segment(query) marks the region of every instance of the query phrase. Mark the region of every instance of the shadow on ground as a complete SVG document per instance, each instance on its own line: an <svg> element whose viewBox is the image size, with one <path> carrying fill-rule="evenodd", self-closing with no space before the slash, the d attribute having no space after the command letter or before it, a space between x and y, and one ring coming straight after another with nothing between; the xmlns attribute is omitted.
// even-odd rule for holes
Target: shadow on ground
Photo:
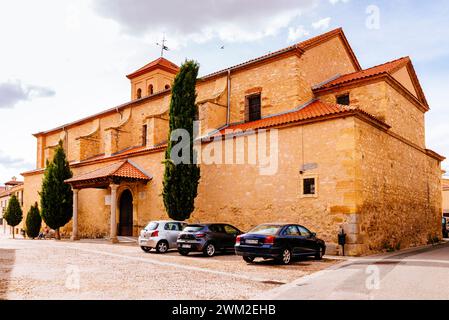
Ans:
<svg viewBox="0 0 449 320"><path fill-rule="evenodd" d="M7 299L8 288L10 281L10 276L12 269L14 265L15 257L15 250L11 249L4 249L0 248L0 300L4 300Z"/></svg>

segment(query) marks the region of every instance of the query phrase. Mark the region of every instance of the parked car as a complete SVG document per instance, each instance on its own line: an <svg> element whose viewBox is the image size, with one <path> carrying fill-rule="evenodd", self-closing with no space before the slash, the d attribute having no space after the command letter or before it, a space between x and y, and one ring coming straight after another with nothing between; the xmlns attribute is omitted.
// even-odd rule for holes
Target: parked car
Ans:
<svg viewBox="0 0 449 320"><path fill-rule="evenodd" d="M315 233L300 225L292 224L263 224L256 227L247 233L237 237L235 247L236 254L242 256L247 263L251 263L257 258L274 259L283 264L289 264L293 258L297 258L303 256L313 256L319 260L324 256L326 248L325 242L317 237Z"/></svg>
<svg viewBox="0 0 449 320"><path fill-rule="evenodd" d="M183 231L179 234L177 243L178 251L181 255L187 255L191 252L203 252L204 255L210 257L214 256L218 250L223 252L227 250L233 250L236 239L236 237L242 233L239 229L231 225L227 224L210 223L208 224L191 224L186 226Z"/></svg>
<svg viewBox="0 0 449 320"><path fill-rule="evenodd" d="M448 238L449 236L449 218L445 217L443 217L442 220L442 228L443 238Z"/></svg>
<svg viewBox="0 0 449 320"><path fill-rule="evenodd" d="M183 222L177 221L151 221L141 232L138 241L139 245L143 251L150 252L154 248L159 253L166 253L170 249L177 247L176 243L179 234L182 230L187 224Z"/></svg>

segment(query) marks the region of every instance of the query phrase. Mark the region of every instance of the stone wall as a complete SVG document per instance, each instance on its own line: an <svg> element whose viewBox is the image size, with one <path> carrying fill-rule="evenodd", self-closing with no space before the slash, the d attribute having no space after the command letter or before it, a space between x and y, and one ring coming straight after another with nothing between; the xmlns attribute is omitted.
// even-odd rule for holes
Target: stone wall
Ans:
<svg viewBox="0 0 449 320"><path fill-rule="evenodd" d="M190 222L203 221L231 223L246 231L260 223L284 221L304 224L330 243L335 242L339 226L344 223L355 208L351 195L354 182L353 169L354 127L352 117L313 124L302 127L291 127L279 130L279 168L274 176L261 176L258 164L227 165L201 164L201 177L195 211ZM167 218L161 197L163 173L162 160L165 152L156 152L152 154L131 158L138 165L154 177L148 185L138 185L122 186L119 193L125 188L130 188L136 202L135 235L149 220ZM109 231L109 205L104 204L111 191L88 189L79 192L79 236L88 237L106 236ZM303 173L308 176L312 175L318 179L318 196L311 198L300 197L301 176L299 171L303 163L303 158L305 163L316 163L317 168ZM37 194L43 174L25 176L26 189L25 204L27 208L38 198ZM87 166L76 166L72 169L75 176L110 164L106 162ZM70 224L62 231L68 234L71 228ZM240 137L245 141L245 154L247 146L247 138Z"/></svg>
<svg viewBox="0 0 449 320"><path fill-rule="evenodd" d="M382 80L373 82L348 88L343 88L339 91L329 93L319 97L321 100L333 103L336 103L336 96L347 91L350 95L350 101L351 105L356 106L375 116L384 121L392 127L391 130L419 146L425 148L425 134L424 113L420 110L400 93L386 82Z"/></svg>
<svg viewBox="0 0 449 320"><path fill-rule="evenodd" d="M310 86L300 77L299 59L295 54L284 58L279 58L269 63L257 65L237 72L231 73L231 122L241 122L245 120L246 96L256 93L261 93L262 107L261 111L262 117L293 109L313 98Z"/></svg>
<svg viewBox="0 0 449 320"><path fill-rule="evenodd" d="M438 161L426 155L423 150L418 150L408 145L386 133L358 120L356 124L356 157L357 161L356 172L357 212L360 216L360 227L357 242L364 244L363 251L367 253L383 250L405 248L412 246L427 244L429 239L441 237L441 169Z"/></svg>
<svg viewBox="0 0 449 320"><path fill-rule="evenodd" d="M351 59L348 54L342 41L340 38L334 38L305 52L301 57L299 68L300 75L308 83L308 88L321 83L337 75L342 75L356 71Z"/></svg>

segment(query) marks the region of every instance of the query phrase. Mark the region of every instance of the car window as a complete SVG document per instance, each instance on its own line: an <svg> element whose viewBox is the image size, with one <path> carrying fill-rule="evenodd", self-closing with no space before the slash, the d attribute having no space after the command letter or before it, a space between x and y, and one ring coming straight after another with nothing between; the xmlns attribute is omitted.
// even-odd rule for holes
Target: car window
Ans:
<svg viewBox="0 0 449 320"><path fill-rule="evenodd" d="M177 231L181 230L179 228L179 224L174 222L169 222L165 224L164 229L166 230L173 231Z"/></svg>
<svg viewBox="0 0 449 320"><path fill-rule="evenodd" d="M222 225L210 225L209 228L212 232L223 233L224 233L224 230Z"/></svg>
<svg viewBox="0 0 449 320"><path fill-rule="evenodd" d="M289 236L299 236L301 235L297 227L293 225L286 227L286 229L284 231L284 235Z"/></svg>
<svg viewBox="0 0 449 320"><path fill-rule="evenodd" d="M297 226L302 236L307 237L311 236L311 232L306 228L302 226Z"/></svg>
<svg viewBox="0 0 449 320"><path fill-rule="evenodd" d="M182 223L178 223L178 227L181 232L187 225L188 224Z"/></svg>
<svg viewBox="0 0 449 320"><path fill-rule="evenodd" d="M276 235L281 227L282 226L276 225L259 225L247 233L252 234L271 235Z"/></svg>
<svg viewBox="0 0 449 320"><path fill-rule="evenodd" d="M160 223L154 222L150 222L145 228L145 230L149 231L154 230L156 230L158 228L159 224Z"/></svg>
<svg viewBox="0 0 449 320"><path fill-rule="evenodd" d="M196 232L200 231L204 229L204 226L198 225L189 225L185 227L183 231L186 232Z"/></svg>
<svg viewBox="0 0 449 320"><path fill-rule="evenodd" d="M228 225L224 225L224 229L227 234L235 235L241 232L238 231L240 230L238 230L232 226Z"/></svg>

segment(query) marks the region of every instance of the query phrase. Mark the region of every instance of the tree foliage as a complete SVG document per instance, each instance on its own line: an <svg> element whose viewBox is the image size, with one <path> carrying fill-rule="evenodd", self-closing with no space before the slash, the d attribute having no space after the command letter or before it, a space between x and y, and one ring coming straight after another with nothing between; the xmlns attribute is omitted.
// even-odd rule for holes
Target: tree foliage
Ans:
<svg viewBox="0 0 449 320"><path fill-rule="evenodd" d="M16 196L12 195L9 200L7 208L5 213L3 217L6 220L7 224L13 227L17 226L22 220L23 218L23 213L18 200ZM14 228L13 230L13 237L15 237Z"/></svg>
<svg viewBox="0 0 449 320"><path fill-rule="evenodd" d="M196 83L198 74L199 66L195 61L186 61L182 66L174 81L170 106L170 116L169 125L170 129L168 146L165 157L165 168L163 184L163 198L166 211L170 218L177 220L185 220L189 218L194 209L194 201L197 195L197 189L200 177L200 167L195 163L196 155L193 149L193 123L197 114L196 95ZM181 141L171 141L170 137L172 132L178 129L185 129L189 134L190 139L189 152L190 163L185 163L175 164L170 158L173 147Z"/></svg>
<svg viewBox="0 0 449 320"><path fill-rule="evenodd" d="M56 235L59 239L59 229L70 221L72 217L73 193L69 184L65 183L64 181L72 177L72 173L63 148L62 141L60 141L57 147L52 161L48 163L44 173L44 177L40 194L41 202L41 214L42 218L46 224L57 232Z"/></svg>
<svg viewBox="0 0 449 320"><path fill-rule="evenodd" d="M29 209L26 219L26 230L27 236L34 239L35 238L39 235L42 220L40 215L39 208L37 202Z"/></svg>

